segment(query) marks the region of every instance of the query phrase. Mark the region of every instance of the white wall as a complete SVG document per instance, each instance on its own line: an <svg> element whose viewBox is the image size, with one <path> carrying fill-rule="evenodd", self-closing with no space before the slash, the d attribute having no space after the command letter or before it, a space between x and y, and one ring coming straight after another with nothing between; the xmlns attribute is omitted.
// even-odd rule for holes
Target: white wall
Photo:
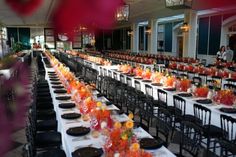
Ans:
<svg viewBox="0 0 236 157"><path fill-rule="evenodd" d="M44 35L44 28L30 28L30 38L35 38L33 37Z"/></svg>

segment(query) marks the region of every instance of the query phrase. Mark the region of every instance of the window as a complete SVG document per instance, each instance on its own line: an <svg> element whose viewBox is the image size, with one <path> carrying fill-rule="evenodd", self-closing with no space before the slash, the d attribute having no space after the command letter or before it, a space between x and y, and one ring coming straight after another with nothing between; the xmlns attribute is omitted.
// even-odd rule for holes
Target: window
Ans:
<svg viewBox="0 0 236 157"><path fill-rule="evenodd" d="M158 25L157 40L157 45L158 43L157 47L157 51L163 51L164 47L163 49L164 43L164 25Z"/></svg>

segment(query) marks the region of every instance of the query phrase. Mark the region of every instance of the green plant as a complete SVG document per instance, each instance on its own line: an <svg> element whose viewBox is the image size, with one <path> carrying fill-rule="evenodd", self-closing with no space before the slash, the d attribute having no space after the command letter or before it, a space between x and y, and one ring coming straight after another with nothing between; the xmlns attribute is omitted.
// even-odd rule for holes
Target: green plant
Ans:
<svg viewBox="0 0 236 157"><path fill-rule="evenodd" d="M21 42L17 42L13 44L12 49L13 52L19 52L23 50L23 44Z"/></svg>
<svg viewBox="0 0 236 157"><path fill-rule="evenodd" d="M8 55L6 56L0 60L0 69L8 69L9 68L15 63L16 59L13 55Z"/></svg>

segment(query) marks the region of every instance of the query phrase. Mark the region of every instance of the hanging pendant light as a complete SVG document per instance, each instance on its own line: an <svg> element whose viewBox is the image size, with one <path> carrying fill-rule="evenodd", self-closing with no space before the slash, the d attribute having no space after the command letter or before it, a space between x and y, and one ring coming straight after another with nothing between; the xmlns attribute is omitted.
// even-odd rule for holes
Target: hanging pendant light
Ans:
<svg viewBox="0 0 236 157"><path fill-rule="evenodd" d="M128 21L129 17L129 5L126 4L117 9L116 18L117 21L120 22L124 22Z"/></svg>
<svg viewBox="0 0 236 157"><path fill-rule="evenodd" d="M193 0L165 0L166 4L166 8L173 9L188 9L192 8Z"/></svg>

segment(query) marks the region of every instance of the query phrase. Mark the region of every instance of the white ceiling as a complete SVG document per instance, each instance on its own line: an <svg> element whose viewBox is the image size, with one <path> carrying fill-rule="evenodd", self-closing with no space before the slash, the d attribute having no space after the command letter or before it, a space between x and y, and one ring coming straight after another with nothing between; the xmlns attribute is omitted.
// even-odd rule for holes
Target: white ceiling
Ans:
<svg viewBox="0 0 236 157"><path fill-rule="evenodd" d="M28 17L20 17L15 14L5 3L5 0L0 0L0 21L8 26L20 26L41 27L46 26L50 23L50 19L49 18L53 9L56 5L58 1L59 0L43 0L43 4L32 16ZM150 19L159 18L176 15L181 14L185 11L181 10L173 10L165 8L165 0L126 0L130 5L130 16L129 23L136 22L145 21ZM213 0L199 0L194 0L193 5L194 8L198 10L207 9L209 9L209 7L219 7L223 4L218 3L216 4L212 4L212 6L206 5L207 1L212 3ZM224 5L236 5L236 4L235 0L225 0L227 4ZM215 1L223 1L221 0L214 0Z"/></svg>
<svg viewBox="0 0 236 157"><path fill-rule="evenodd" d="M43 0L43 4L33 13L33 15L25 17L21 17L19 16L14 12L11 9L5 2L5 0L0 0L0 21L8 26L27 26L36 27L43 26L48 24L48 20L50 16L52 10L57 0Z"/></svg>

